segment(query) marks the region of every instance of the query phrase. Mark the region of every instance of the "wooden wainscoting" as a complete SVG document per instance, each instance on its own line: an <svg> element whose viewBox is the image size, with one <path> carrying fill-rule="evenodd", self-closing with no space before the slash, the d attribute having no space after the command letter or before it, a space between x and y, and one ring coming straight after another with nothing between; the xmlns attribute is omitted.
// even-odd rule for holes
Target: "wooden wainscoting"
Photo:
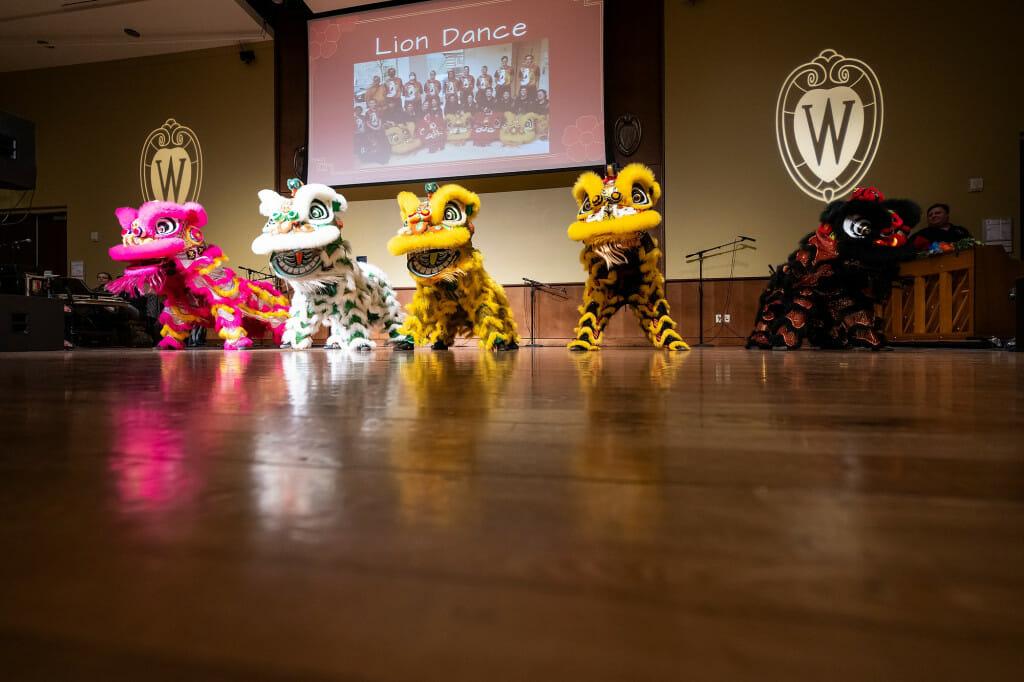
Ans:
<svg viewBox="0 0 1024 682"><path fill-rule="evenodd" d="M552 287L565 290L566 297L562 298L546 289L536 289L534 314L531 319L530 299L532 287L524 284L503 284L524 345L532 342L546 346L563 346L572 339L579 316L578 308L583 298L583 283L554 283ZM719 345L742 345L752 328L759 298L767 282L767 278L712 279L704 281L704 342ZM695 345L700 339L698 284L696 280L669 280L666 284L666 296L681 335L688 344ZM605 332L602 345L609 347L647 346L648 342L632 313L626 308L613 317ZM397 297L404 307L411 301L415 289L409 287L396 289ZM328 334L323 331L314 336L314 343L322 345ZM716 314L729 315L730 323L716 323ZM476 341L460 340L459 345L474 344ZM373 338L379 342L385 337L377 332Z"/></svg>

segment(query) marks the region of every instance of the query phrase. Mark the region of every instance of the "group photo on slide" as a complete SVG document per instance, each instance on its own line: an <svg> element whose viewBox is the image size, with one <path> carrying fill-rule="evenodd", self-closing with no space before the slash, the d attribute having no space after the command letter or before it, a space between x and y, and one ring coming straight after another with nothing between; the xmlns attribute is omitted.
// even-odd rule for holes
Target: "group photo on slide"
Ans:
<svg viewBox="0 0 1024 682"><path fill-rule="evenodd" d="M462 161L501 156L544 154L549 152L549 119L550 101L547 39L356 63L354 67L353 144L357 167L361 168L443 161Z"/></svg>

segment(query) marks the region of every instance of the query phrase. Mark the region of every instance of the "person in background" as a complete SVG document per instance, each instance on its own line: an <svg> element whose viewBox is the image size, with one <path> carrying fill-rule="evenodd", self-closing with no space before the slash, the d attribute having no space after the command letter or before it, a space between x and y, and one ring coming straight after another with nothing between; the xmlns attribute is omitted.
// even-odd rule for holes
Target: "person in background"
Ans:
<svg viewBox="0 0 1024 682"><path fill-rule="evenodd" d="M463 72L460 77L459 84L460 82L460 90L464 93L472 93L475 83L475 79L471 73L470 65L464 65Z"/></svg>
<svg viewBox="0 0 1024 682"><path fill-rule="evenodd" d="M511 100L511 86L514 76L512 67L509 64L509 59L507 55L502 55L499 66L495 72L495 95L497 100L503 101L505 92L509 94L509 100Z"/></svg>
<svg viewBox="0 0 1024 682"><path fill-rule="evenodd" d="M364 95L364 99L368 109L373 101L375 107L380 108L384 105L387 94L387 89L381 82L381 77L375 75L371 86L367 88Z"/></svg>
<svg viewBox="0 0 1024 682"><path fill-rule="evenodd" d="M424 84L424 92L427 97L441 97L443 90L443 86L440 80L437 79L436 71L430 70L429 77Z"/></svg>
<svg viewBox="0 0 1024 682"><path fill-rule="evenodd" d="M389 68L387 72L388 77L385 82L385 108L391 111L392 115L396 114L402 110L403 81L396 74L396 68Z"/></svg>
<svg viewBox="0 0 1024 682"><path fill-rule="evenodd" d="M528 91L527 99L534 101L539 84L540 70L535 62L532 54L527 54L522 65L518 67L519 77L519 86L521 91L524 87Z"/></svg>
<svg viewBox="0 0 1024 682"><path fill-rule="evenodd" d="M963 227L950 223L950 210L948 205L943 203L935 203L928 208L926 214L928 224L910 238L917 251L941 251L952 250L951 245L965 239L971 238L970 232ZM942 247L943 243L950 246L946 248Z"/></svg>
<svg viewBox="0 0 1024 682"><path fill-rule="evenodd" d="M534 111L539 114L549 114L549 103L547 91L543 89L538 89L536 95L534 107Z"/></svg>
<svg viewBox="0 0 1024 682"><path fill-rule="evenodd" d="M490 90L493 86L493 78L488 72L488 67L485 65L481 67L481 74L476 79L476 98L478 103L488 90Z"/></svg>
<svg viewBox="0 0 1024 682"><path fill-rule="evenodd" d="M417 79L416 72L410 72L404 86L403 92L405 105L412 103L414 110L414 115L418 118L422 109L422 104L423 86Z"/></svg>
<svg viewBox="0 0 1024 682"><path fill-rule="evenodd" d="M512 111L517 114L521 114L534 111L535 99L531 99L530 94L527 88L521 87L516 98L513 102L512 107Z"/></svg>

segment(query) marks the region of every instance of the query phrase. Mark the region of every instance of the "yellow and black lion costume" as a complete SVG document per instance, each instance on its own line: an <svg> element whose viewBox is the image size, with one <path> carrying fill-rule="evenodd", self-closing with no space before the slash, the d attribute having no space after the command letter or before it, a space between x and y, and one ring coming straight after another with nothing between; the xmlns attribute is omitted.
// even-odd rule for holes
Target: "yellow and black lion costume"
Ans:
<svg viewBox="0 0 1024 682"><path fill-rule="evenodd" d="M448 184L440 187L435 183L427 183L428 198L423 202L412 192L401 192L397 198L404 226L387 244L390 254L407 256L407 266L417 288L400 333L411 335L417 345L430 345L435 350L446 350L458 335L477 336L482 347L489 350L505 351L518 349L519 336L504 290L484 270L482 254L471 245L474 228L472 221L479 213L480 199L476 194L457 184Z"/></svg>
<svg viewBox="0 0 1024 682"><path fill-rule="evenodd" d="M577 219L568 229L568 237L585 245L579 258L588 274L576 337L567 347L574 351L598 350L602 334L610 318L625 304L632 308L641 326L654 346L670 350L690 350L675 328L664 293L664 278L658 267L659 251L656 240L647 232L661 223L661 215L652 208L660 198L661 190L650 168L634 162L615 174L610 166L605 179L590 171L582 173L571 190L579 208Z"/></svg>
<svg viewBox="0 0 1024 682"><path fill-rule="evenodd" d="M876 350L886 345L883 321L876 316L875 306L888 300L901 261L914 258L914 249L907 244L910 231L920 218L920 208L913 201L898 199L886 200L876 188L858 188L849 201L838 200L829 203L820 217L819 228L801 240L799 248L773 273L761 298L754 328L747 341L747 347L797 349L805 340L811 345L828 349L843 349L858 346Z"/></svg>

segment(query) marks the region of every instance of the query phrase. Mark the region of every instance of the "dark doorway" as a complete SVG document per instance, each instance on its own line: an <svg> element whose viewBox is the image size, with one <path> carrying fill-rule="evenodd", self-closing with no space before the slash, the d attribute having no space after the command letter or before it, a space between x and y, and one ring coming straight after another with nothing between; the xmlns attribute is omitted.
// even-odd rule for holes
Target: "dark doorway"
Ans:
<svg viewBox="0 0 1024 682"><path fill-rule="evenodd" d="M0 293L23 294L24 273L44 274L47 270L56 275L67 275L67 211L62 209L32 211L0 211Z"/></svg>

